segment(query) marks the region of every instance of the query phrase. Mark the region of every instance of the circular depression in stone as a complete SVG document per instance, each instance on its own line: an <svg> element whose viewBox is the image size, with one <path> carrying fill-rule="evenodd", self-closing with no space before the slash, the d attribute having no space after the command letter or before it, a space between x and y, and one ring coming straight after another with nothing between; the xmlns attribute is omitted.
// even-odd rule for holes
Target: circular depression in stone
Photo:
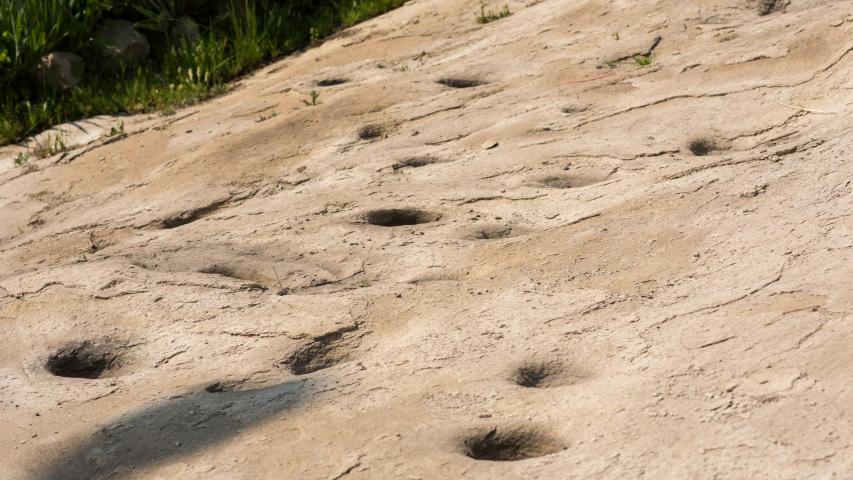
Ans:
<svg viewBox="0 0 853 480"><path fill-rule="evenodd" d="M551 388L572 385L582 380L585 376L582 372L556 361L529 361L522 364L515 369L512 374L512 381L518 385L527 388Z"/></svg>
<svg viewBox="0 0 853 480"><path fill-rule="evenodd" d="M462 440L462 450L465 455L475 460L488 461L516 461L539 457L558 452L564 448L559 441L535 428L513 426L515 427L497 427L476 432Z"/></svg>
<svg viewBox="0 0 853 480"><path fill-rule="evenodd" d="M46 370L52 374L60 377L92 379L107 378L116 375L118 370L126 362L125 347L108 340L87 340L68 343L54 351L48 358L45 364Z"/></svg>
<svg viewBox="0 0 853 480"><path fill-rule="evenodd" d="M718 151L726 149L725 145L719 141L709 137L698 137L688 141L687 148L694 156L706 156L714 153Z"/></svg>
<svg viewBox="0 0 853 480"><path fill-rule="evenodd" d="M345 78L327 78L316 81L316 85L320 87L328 87L340 85L344 84L349 82L349 80Z"/></svg>
<svg viewBox="0 0 853 480"><path fill-rule="evenodd" d="M423 224L434 222L441 218L440 214L423 210L411 208L394 208L392 209L383 209L373 210L365 214L364 219L368 224L385 227L390 227L405 226Z"/></svg>
<svg viewBox="0 0 853 480"><path fill-rule="evenodd" d="M437 79L437 83L452 88L460 89L471 88L484 85L486 83L481 80L474 78L450 77L446 77L438 80Z"/></svg>
<svg viewBox="0 0 853 480"><path fill-rule="evenodd" d="M577 173L575 174L555 174L543 176L537 179L537 183L548 188L559 189L565 189L578 188L596 184L605 180L608 175L601 173Z"/></svg>

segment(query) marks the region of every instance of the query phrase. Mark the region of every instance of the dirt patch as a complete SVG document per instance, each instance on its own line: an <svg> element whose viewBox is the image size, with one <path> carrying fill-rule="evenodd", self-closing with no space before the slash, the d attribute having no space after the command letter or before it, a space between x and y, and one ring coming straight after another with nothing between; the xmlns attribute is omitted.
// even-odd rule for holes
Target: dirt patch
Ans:
<svg viewBox="0 0 853 480"><path fill-rule="evenodd" d="M328 87L340 85L344 84L349 82L349 80L345 78L329 78L327 79L323 79L316 82L316 86L321 87Z"/></svg>
<svg viewBox="0 0 853 480"><path fill-rule="evenodd" d="M512 373L512 381L518 385L527 388L550 388L571 385L576 383L585 377L581 372L563 365L562 363L555 361L542 362L532 361L521 365Z"/></svg>
<svg viewBox="0 0 853 480"><path fill-rule="evenodd" d="M295 375L303 375L334 366L349 359L360 342L360 335L357 335L358 327L354 325L337 331L315 338L294 350L282 363L289 372Z"/></svg>
<svg viewBox="0 0 853 480"><path fill-rule="evenodd" d="M464 439L462 449L465 455L476 460L495 461L515 461L539 457L560 451L564 448L559 442L547 435L535 429L514 427L506 428L494 428L478 432Z"/></svg>
<svg viewBox="0 0 853 480"><path fill-rule="evenodd" d="M483 81L478 79L471 78L467 78L448 77L437 80L437 83L452 88L460 89L471 88L484 85L487 83Z"/></svg>
<svg viewBox="0 0 853 480"><path fill-rule="evenodd" d="M45 369L52 374L60 377L93 379L113 377L126 360L125 353L126 348L108 340L93 341L87 340L69 343L58 349L49 356L45 364Z"/></svg>
<svg viewBox="0 0 853 480"><path fill-rule="evenodd" d="M369 211L364 217L364 221L369 224L386 227L392 227L414 225L435 222L441 218L440 214L412 208L403 208L401 209L384 209Z"/></svg>

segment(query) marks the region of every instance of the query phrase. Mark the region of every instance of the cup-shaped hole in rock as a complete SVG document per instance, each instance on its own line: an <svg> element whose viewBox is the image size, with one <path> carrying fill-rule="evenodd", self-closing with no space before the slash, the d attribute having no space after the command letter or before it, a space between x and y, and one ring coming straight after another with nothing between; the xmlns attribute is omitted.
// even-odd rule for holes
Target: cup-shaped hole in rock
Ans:
<svg viewBox="0 0 853 480"><path fill-rule="evenodd" d="M759 16L764 16L772 13L777 10L785 7L778 4L782 3L786 2L780 2L777 0L759 0L756 6L757 11Z"/></svg>
<svg viewBox="0 0 853 480"><path fill-rule="evenodd" d="M316 85L320 87L329 87L344 84L349 82L349 80L345 78L326 78L328 79L323 79L316 82Z"/></svg>
<svg viewBox="0 0 853 480"><path fill-rule="evenodd" d="M524 363L516 368L512 375L512 381L520 386L528 388L550 388L570 385L574 384L583 379L586 375L574 368L562 364L556 361L530 361Z"/></svg>
<svg viewBox="0 0 853 480"><path fill-rule="evenodd" d="M242 379L240 380L228 380L218 381L208 384L205 388L206 393L223 393L247 390L253 387L247 379Z"/></svg>
<svg viewBox="0 0 853 480"><path fill-rule="evenodd" d="M513 227L505 225L483 225L474 228L467 237L476 240L495 240L509 238L518 234L518 233Z"/></svg>
<svg viewBox="0 0 853 480"><path fill-rule="evenodd" d="M103 340L93 341L87 340L69 343L54 351L48 358L45 365L46 370L54 375L61 377L95 379L113 376L125 360L125 347L120 346L109 340Z"/></svg>
<svg viewBox="0 0 853 480"><path fill-rule="evenodd" d="M687 148L694 156L704 156L709 155L721 150L725 150L726 148L723 143L710 137L697 137L688 142Z"/></svg>
<svg viewBox="0 0 853 480"><path fill-rule="evenodd" d="M535 428L517 427L510 427L504 428L496 427L486 430L482 430L464 438L462 445L462 450L465 455L476 460L495 461L515 461L539 457L558 452L564 448L557 440Z"/></svg>
<svg viewBox="0 0 853 480"><path fill-rule="evenodd" d="M406 158L392 165L392 167L395 171L406 168L418 168L433 164L443 162L439 159L434 157L428 156L418 156Z"/></svg>
<svg viewBox="0 0 853 480"><path fill-rule="evenodd" d="M372 140L384 136L387 130L385 126L380 124L372 124L370 125L366 125L359 129L358 133L358 137L362 140Z"/></svg>
<svg viewBox="0 0 853 480"><path fill-rule="evenodd" d="M573 105L569 105L561 108L561 112L565 114L577 114L586 111L590 107L584 106Z"/></svg>
<svg viewBox="0 0 853 480"><path fill-rule="evenodd" d="M180 227L197 221L217 211L225 205L226 200L217 200L206 205L175 213L169 215L165 218L155 223L159 228L166 229L171 229Z"/></svg>
<svg viewBox="0 0 853 480"><path fill-rule="evenodd" d="M469 88L485 85L486 82L484 82L478 79L474 78L445 77L438 80L437 79L437 83L452 88L460 89Z"/></svg>
<svg viewBox="0 0 853 480"><path fill-rule="evenodd" d="M365 214L364 219L368 224L386 227L392 227L414 225L429 223L439 220L441 216L440 214L412 208L396 208L392 209L385 209L373 210Z"/></svg>
<svg viewBox="0 0 853 480"><path fill-rule="evenodd" d="M604 173L598 172L592 173L589 172L585 173L556 174L539 177L536 183L549 188L560 189L580 188L602 182L606 179L608 175Z"/></svg>
<svg viewBox="0 0 853 480"><path fill-rule="evenodd" d="M314 338L294 350L284 359L282 363L286 370L295 375L303 375L331 367L350 359L360 342L357 326L352 326Z"/></svg>
<svg viewBox="0 0 853 480"><path fill-rule="evenodd" d="M221 264L214 264L199 268L198 273L226 276L227 277L236 278L236 273L235 269L227 265Z"/></svg>

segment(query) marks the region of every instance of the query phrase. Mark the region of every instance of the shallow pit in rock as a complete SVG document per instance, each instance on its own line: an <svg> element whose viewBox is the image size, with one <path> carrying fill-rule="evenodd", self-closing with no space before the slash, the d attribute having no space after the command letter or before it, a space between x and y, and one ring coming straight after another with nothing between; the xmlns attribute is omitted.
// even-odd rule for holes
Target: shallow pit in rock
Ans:
<svg viewBox="0 0 853 480"><path fill-rule="evenodd" d="M781 8L783 6L779 4L785 3L777 0L759 0L756 7L759 16L763 16L768 15Z"/></svg>
<svg viewBox="0 0 853 480"><path fill-rule="evenodd" d="M446 77L438 80L437 79L437 83L452 88L460 89L471 88L484 85L486 83L478 79L472 78Z"/></svg>
<svg viewBox="0 0 853 480"><path fill-rule="evenodd" d="M250 269L237 268L221 263L215 263L203 267L197 270L198 273L210 275L216 275L246 282L241 289L246 290L259 290L264 291L270 289L269 284L273 284L270 280L257 272Z"/></svg>
<svg viewBox="0 0 853 480"><path fill-rule="evenodd" d="M156 223L159 228L166 229L172 229L192 223L201 219L219 210L227 202L223 201L216 201L204 206L196 208L173 214Z"/></svg>
<svg viewBox="0 0 853 480"><path fill-rule="evenodd" d="M386 126L379 124L372 124L370 125L366 125L359 129L358 133L358 137L362 140L372 140L384 136L386 132Z"/></svg>
<svg viewBox="0 0 853 480"><path fill-rule="evenodd" d="M486 430L482 430L466 437L462 443L462 450L465 455L475 460L494 461L516 461L539 457L558 452L564 448L560 443L550 436L535 428L517 427L509 427L505 428L496 427Z"/></svg>
<svg viewBox="0 0 853 480"><path fill-rule="evenodd" d="M349 80L345 78L326 78L328 79L323 79L316 82L316 86L321 87L328 87L340 85L344 84L349 82Z"/></svg>
<svg viewBox="0 0 853 480"><path fill-rule="evenodd" d="M286 370L295 375L303 375L334 366L349 359L360 340L355 334L357 327L351 327L317 337L302 345L289 354L282 363Z"/></svg>
<svg viewBox="0 0 853 480"><path fill-rule="evenodd" d="M223 381L219 381L208 384L205 388L206 393L224 393L247 390L246 380L225 380Z"/></svg>
<svg viewBox="0 0 853 480"><path fill-rule="evenodd" d="M418 209L410 208L395 208L393 209L380 209L367 212L364 216L364 221L369 224L379 226L386 227L409 226L434 222L440 219L441 215L436 213Z"/></svg>
<svg viewBox="0 0 853 480"><path fill-rule="evenodd" d="M577 114L586 111L589 107L585 106L569 105L570 106L565 106L561 108L561 112L565 114Z"/></svg>
<svg viewBox="0 0 853 480"><path fill-rule="evenodd" d="M476 240L498 240L512 237L520 234L519 230L507 225L482 225L473 228L465 237Z"/></svg>
<svg viewBox="0 0 853 480"><path fill-rule="evenodd" d="M709 155L721 150L725 150L726 148L722 143L710 137L698 137L688 141L687 148L694 156L704 156Z"/></svg>
<svg viewBox="0 0 853 480"><path fill-rule="evenodd" d="M438 163L442 163L441 159L429 156L417 156L415 157L408 157L392 165L393 170L395 171L406 168L418 168Z"/></svg>
<svg viewBox="0 0 853 480"><path fill-rule="evenodd" d="M513 372L512 377L512 381L518 385L527 388L551 388L572 385L583 379L585 375L576 369L568 367L557 361L530 361L524 363L516 368Z"/></svg>
<svg viewBox="0 0 853 480"><path fill-rule="evenodd" d="M48 358L45 365L46 370L52 374L60 377L93 379L106 378L114 375L122 365L125 359L124 351L126 347L120 346L109 340L100 340L96 341L87 340L68 343L54 351Z"/></svg>
<svg viewBox="0 0 853 480"><path fill-rule="evenodd" d="M607 174L597 173L572 173L567 174L553 174L540 177L533 181L542 186L555 189L565 189L578 188L587 186L602 182L607 178Z"/></svg>
<svg viewBox="0 0 853 480"><path fill-rule="evenodd" d="M206 266L198 270L198 273L217 275L233 278L237 278L237 274L235 269L229 266L222 264L211 264L213 265Z"/></svg>

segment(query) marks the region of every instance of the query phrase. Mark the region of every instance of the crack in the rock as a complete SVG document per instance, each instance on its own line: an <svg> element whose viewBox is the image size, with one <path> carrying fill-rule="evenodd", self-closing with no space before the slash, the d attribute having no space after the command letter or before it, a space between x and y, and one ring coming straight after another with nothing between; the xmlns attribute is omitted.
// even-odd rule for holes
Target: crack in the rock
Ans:
<svg viewBox="0 0 853 480"><path fill-rule="evenodd" d="M787 84L774 84L760 85L738 90L700 94L682 94L674 95L643 104L637 105L579 123L573 129L579 129L594 122L595 123L636 110L654 106L674 100L685 99L693 99L721 97L734 94L744 93L757 90L773 88L791 88L800 86L813 80L820 74L832 68L847 56L853 49L853 47L849 47L836 59L826 66L816 71L806 79L798 82Z"/></svg>
<svg viewBox="0 0 853 480"><path fill-rule="evenodd" d="M48 282L42 285L41 287L34 291L29 291L25 292L23 291L16 294L12 294L11 296L19 300L23 300L27 296L35 295L40 293L49 287L59 285L63 285L63 283L56 281L51 281L53 282Z"/></svg>
<svg viewBox="0 0 853 480"><path fill-rule="evenodd" d="M687 312L671 315L658 322L653 323L644 329L644 334L655 328L659 328L663 325L679 318L702 312L715 310L719 308L733 304L756 294L771 285L781 280L785 270L786 264L782 264L776 276L748 292L725 301L720 302L707 306L698 308Z"/></svg>

